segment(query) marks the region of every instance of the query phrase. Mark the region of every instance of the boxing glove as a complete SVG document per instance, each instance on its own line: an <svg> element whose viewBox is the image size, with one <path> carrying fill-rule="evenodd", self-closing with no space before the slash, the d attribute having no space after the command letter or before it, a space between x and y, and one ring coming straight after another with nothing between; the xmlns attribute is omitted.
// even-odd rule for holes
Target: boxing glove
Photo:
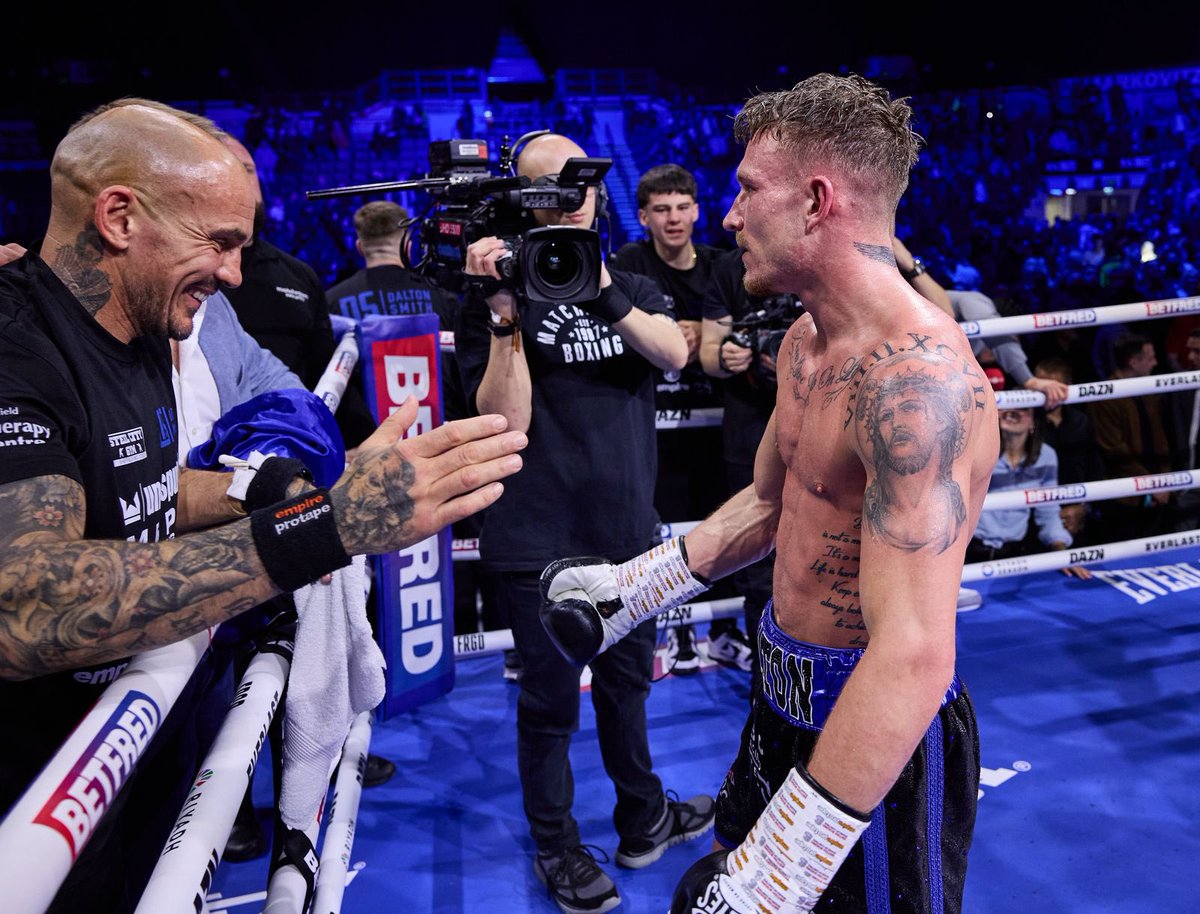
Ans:
<svg viewBox="0 0 1200 914"><path fill-rule="evenodd" d="M669 914L757 914L751 901L740 892L734 881L727 873L727 859L732 852L723 848L700 859L689 868L679 882L673 895Z"/></svg>
<svg viewBox="0 0 1200 914"><path fill-rule="evenodd" d="M600 557L578 557L556 560L543 571L540 581L542 600L540 618L549 637L563 655L576 666L582 666L623 637L642 621L685 603L709 588L710 582L688 570L684 540L680 535L624 563L614 564Z"/></svg>
<svg viewBox="0 0 1200 914"><path fill-rule="evenodd" d="M869 818L845 805L822 788L800 763L792 770L737 850L711 853L688 869L674 892L670 914L798 914L811 911L869 823Z"/></svg>

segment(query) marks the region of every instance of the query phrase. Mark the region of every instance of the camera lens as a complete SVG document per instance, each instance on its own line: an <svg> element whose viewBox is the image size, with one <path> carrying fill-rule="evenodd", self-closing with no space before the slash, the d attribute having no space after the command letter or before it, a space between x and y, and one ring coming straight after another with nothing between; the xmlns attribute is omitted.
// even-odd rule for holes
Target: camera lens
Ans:
<svg viewBox="0 0 1200 914"><path fill-rule="evenodd" d="M540 247L535 258L535 268L538 275L547 285L559 288L565 287L573 283L579 275L581 265L578 250L572 245L551 241Z"/></svg>

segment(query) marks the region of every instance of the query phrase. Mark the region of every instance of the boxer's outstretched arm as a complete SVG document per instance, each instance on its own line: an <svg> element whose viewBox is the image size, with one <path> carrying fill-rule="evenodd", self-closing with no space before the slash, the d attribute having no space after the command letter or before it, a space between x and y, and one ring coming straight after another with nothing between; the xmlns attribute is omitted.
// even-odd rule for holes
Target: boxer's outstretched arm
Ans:
<svg viewBox="0 0 1200 914"><path fill-rule="evenodd" d="M711 579L722 577L767 555L773 547L782 501L784 466L776 448L774 420L772 416L757 455L754 484L735 495L685 537L675 537L618 566L598 556L569 557L555 561L544 570L540 581L544 601L540 618L549 637L566 659L580 667L617 642L643 621L690 601L708 589Z"/></svg>
<svg viewBox="0 0 1200 914"><path fill-rule="evenodd" d="M226 620L282 591L267 573L250 517L218 528L155 543L85 540L86 499L81 485L57 474L0 485L0 679L23 679L117 658L171 643ZM487 416L449 423L414 439L398 440L415 417L416 403L411 399L366 441L354 462L329 494L338 537L347 555L393 551L419 541L496 501L503 489L500 480L519 469L524 433L506 432L503 417ZM293 542L286 534L271 542L297 575L309 570L313 581L325 573L306 540L289 556Z"/></svg>

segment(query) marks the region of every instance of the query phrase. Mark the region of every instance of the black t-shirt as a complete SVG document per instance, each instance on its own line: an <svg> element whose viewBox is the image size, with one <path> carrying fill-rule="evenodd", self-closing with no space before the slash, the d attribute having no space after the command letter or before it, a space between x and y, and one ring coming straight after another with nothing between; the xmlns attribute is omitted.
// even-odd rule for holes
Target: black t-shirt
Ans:
<svg viewBox="0 0 1200 914"><path fill-rule="evenodd" d="M118 341L94 320L40 258L30 254L0 270L0 485L55 474L80 482L86 497L86 538L156 541L173 536L178 493L177 429L168 342L140 337L127 345ZM17 751L6 753L0 763L0 809L7 809L126 663L113 662L19 682L0 682L0 727Z"/></svg>
<svg viewBox="0 0 1200 914"><path fill-rule="evenodd" d="M299 377L308 389L313 388L326 368L335 346L323 287L316 273L309 265L260 238L256 238L253 244L242 251L242 284L225 291L244 329L264 348L271 352Z"/></svg>
<svg viewBox="0 0 1200 914"><path fill-rule="evenodd" d="M383 265L363 269L328 290L326 294L330 312L358 320L369 315L397 316L436 313L442 330L453 330L460 305L457 296L436 286L399 265ZM360 361L352 375L346 397L337 412L337 420L347 447L356 447L374 430L376 424L367 404ZM444 416L446 420L461 418L466 415L466 403L453 353L443 352L440 361L441 366Z"/></svg>
<svg viewBox="0 0 1200 914"><path fill-rule="evenodd" d="M606 323L574 305L521 304L521 339L532 379L532 416L521 471L505 480L505 494L486 511L480 538L481 564L494 570L539 571L552 560L566 555L597 555L620 561L636 555L649 545L659 522L652 503L657 466L652 366ZM456 351L465 389L472 404L487 365L491 342L489 309L483 300L468 295L456 327ZM647 278L610 270L613 282L607 294L626 296L634 306L652 314L668 312L662 295Z"/></svg>
<svg viewBox="0 0 1200 914"><path fill-rule="evenodd" d="M741 463L753 463L755 453L775 404L776 384L756 364L751 369L723 380L724 402L723 442L726 460ZM743 282L745 271L740 247L719 254L713 264L711 280L703 307L703 316L707 319L740 321L763 308L768 302L746 292ZM793 321L804 312L797 306L790 312ZM794 296L787 296L789 301L795 301Z"/></svg>
<svg viewBox="0 0 1200 914"><path fill-rule="evenodd" d="M709 245L694 244L696 258L692 269L681 270L666 264L658 255L651 239L624 244L614 256L609 267L650 277L670 300L676 320L702 321L703 303L709 285L712 265L722 251ZM656 388L656 405L661 409L712 407L720 403L719 386L705 373L697 360L689 364L679 374L659 372Z"/></svg>

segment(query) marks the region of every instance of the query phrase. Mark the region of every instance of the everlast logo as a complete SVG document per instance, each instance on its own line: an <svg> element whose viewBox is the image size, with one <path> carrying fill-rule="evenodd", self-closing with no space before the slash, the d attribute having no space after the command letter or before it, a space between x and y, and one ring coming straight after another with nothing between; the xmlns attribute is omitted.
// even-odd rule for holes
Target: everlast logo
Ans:
<svg viewBox="0 0 1200 914"><path fill-rule="evenodd" d="M814 725L812 704L813 662L811 658L800 658L792 654L786 654L782 648L760 638L761 650L765 655L765 662L763 666L763 685L774 705L795 720L802 721L810 726Z"/></svg>
<svg viewBox="0 0 1200 914"><path fill-rule="evenodd" d="M278 510L273 514L276 521L274 527L276 534L281 534L290 529L317 519L322 515L329 513L332 509L324 494L316 494L297 503Z"/></svg>
<svg viewBox="0 0 1200 914"><path fill-rule="evenodd" d="M77 857L104 811L109 807L161 722L162 712L148 695L133 691L124 698L34 819L38 823L57 830L68 843L72 859Z"/></svg>

